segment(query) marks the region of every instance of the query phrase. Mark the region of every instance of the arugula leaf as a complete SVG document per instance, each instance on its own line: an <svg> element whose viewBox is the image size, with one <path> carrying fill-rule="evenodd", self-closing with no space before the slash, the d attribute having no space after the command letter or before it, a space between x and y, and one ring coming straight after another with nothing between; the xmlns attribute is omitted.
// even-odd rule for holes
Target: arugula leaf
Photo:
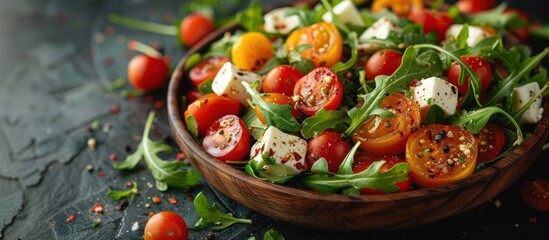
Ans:
<svg viewBox="0 0 549 240"><path fill-rule="evenodd" d="M196 196L193 202L195 209L197 213L201 218L194 226L195 229L202 229L207 227L211 225L215 225L211 228L214 230L221 230L226 228L235 223L246 223L251 225L252 221L248 219L242 219L236 218L230 213L223 213L219 208L216 203L209 205L208 201L205 195L201 192L196 195Z"/></svg>
<svg viewBox="0 0 549 240"><path fill-rule="evenodd" d="M263 9L261 3L257 0L252 0L248 8L236 14L236 18L237 22L245 28L248 32L260 31L260 26L264 23L263 14Z"/></svg>
<svg viewBox="0 0 549 240"><path fill-rule="evenodd" d="M123 198L125 198L129 200L133 198L135 196L139 194L138 188L137 187L137 183L134 181L132 181L132 185L133 185L131 189L124 191L110 191L106 193L106 196L110 198L115 200L119 200Z"/></svg>
<svg viewBox="0 0 549 240"><path fill-rule="evenodd" d="M267 128L259 119L256 114L254 108L247 108L242 117L242 119L245 123L250 133L255 139L259 140Z"/></svg>
<svg viewBox="0 0 549 240"><path fill-rule="evenodd" d="M307 118L302 122L302 126L301 133L304 138L308 139L319 134L328 129L332 129L339 125L350 124L350 119L347 113L347 109L344 107L338 110L326 110L323 108L318 111L315 115Z"/></svg>
<svg viewBox="0 0 549 240"><path fill-rule="evenodd" d="M351 55L350 59L346 62L345 63L341 62L336 63L332 68L333 72L337 74L344 72L348 70L354 66L358 59L358 38L356 32L350 32L352 33L348 34L347 39L349 43L349 47L351 48Z"/></svg>
<svg viewBox="0 0 549 240"><path fill-rule="evenodd" d="M442 108L439 106L435 104L434 104L432 105L431 105L426 115L425 119L425 123L426 125L440 123L444 123L445 121L445 117L444 119L445 114Z"/></svg>
<svg viewBox="0 0 549 240"><path fill-rule="evenodd" d="M259 83L257 80L251 87L249 83L242 81L242 85L245 87L247 92L251 95L253 104L258 107L264 118L268 126L274 126L279 129L292 132L296 132L300 130L300 126L299 122L295 119L291 113L292 106L288 104L282 105L273 104L265 101L257 91L256 88Z"/></svg>
<svg viewBox="0 0 549 240"><path fill-rule="evenodd" d="M260 166L258 162L252 159L248 163L245 167L245 171L250 175L258 179L269 182L280 184L282 184L288 181L294 177L293 173L293 171L289 170L289 167L279 163L268 164L267 161L262 162L263 165ZM263 166L268 166L269 171L262 170Z"/></svg>
<svg viewBox="0 0 549 240"><path fill-rule="evenodd" d="M127 158L123 161L113 163L114 168L121 170L126 170L133 169L141 159L144 159L151 173L156 181L156 186L158 190L163 191L167 190L168 186L181 187L193 186L197 184L200 178L200 174L195 169L191 169L184 171L180 168L187 165L185 162L179 161L165 161L159 158L158 153L172 151L172 147L161 141L152 141L148 138L151 127L154 120L155 112L151 111L146 122L141 142L135 152L127 156Z"/></svg>
<svg viewBox="0 0 549 240"><path fill-rule="evenodd" d="M200 93L204 95L209 93L213 93L212 85L213 83L213 78L212 80L208 80L200 84L197 88Z"/></svg>
<svg viewBox="0 0 549 240"><path fill-rule="evenodd" d="M118 78L118 79L111 83L104 86L104 90L107 92L112 92L121 88L125 85L127 81L126 80L122 78Z"/></svg>
<svg viewBox="0 0 549 240"><path fill-rule="evenodd" d="M263 240L284 240L284 238L277 230L270 228L264 235Z"/></svg>
<svg viewBox="0 0 549 240"><path fill-rule="evenodd" d="M204 59L216 56L222 56L229 57L230 59L232 47L234 43L243 33L241 30L237 30L236 32L232 33L228 32L224 34L224 36L220 39L212 43L209 48L207 52L202 55Z"/></svg>
<svg viewBox="0 0 549 240"><path fill-rule="evenodd" d="M468 22L478 23L478 25L489 25L494 27L500 30L499 32L505 28L520 28L525 27L527 23L516 14L504 14L504 12L507 7L507 3L502 3L496 7L486 11L477 14L469 15L468 18Z"/></svg>
<svg viewBox="0 0 549 240"><path fill-rule="evenodd" d="M198 53L193 53L193 54L189 56L185 62L184 67L185 71L189 71L192 67L196 66L202 59L202 55L201 54L197 52Z"/></svg>
<svg viewBox="0 0 549 240"><path fill-rule="evenodd" d="M352 167L353 169L354 157L354 156L358 148L361 144L360 140L359 142L358 140L357 142L349 152L346 156L342 162L339 167L338 174L348 175L349 174L353 174Z"/></svg>
<svg viewBox="0 0 549 240"><path fill-rule="evenodd" d="M360 96L365 103L359 108L355 107L349 110L348 114L351 118L351 122L350 126L345 133L351 136L363 122L373 116L373 111L378 108L379 103L389 94L408 88L410 83L414 80L442 74L442 64L440 59L433 51L428 51L418 56L414 47L408 47L404 53L400 67L396 70L394 74L388 77L383 76L379 76L375 78L376 85L372 92Z"/></svg>
<svg viewBox="0 0 549 240"><path fill-rule="evenodd" d="M530 28L530 34L534 36L548 40L549 40L549 25L545 24L539 27L534 27Z"/></svg>
<svg viewBox="0 0 549 240"><path fill-rule="evenodd" d="M491 106L489 107L485 107L477 110L473 110L469 111L464 110L459 114L453 115L450 119L453 125L457 125L466 129L473 134L475 134L482 130L486 124L490 119L491 116L497 113L504 115L514 126L516 129L517 138L515 142L515 146L523 142L523 137L522 132L519 125L514 118L510 116L507 112L500 108Z"/></svg>
<svg viewBox="0 0 549 240"><path fill-rule="evenodd" d="M315 68L314 63L309 59L303 58L302 56L302 52L313 47L312 45L308 44L303 44L298 46L294 49L288 53L288 59L290 64L298 69L301 73L305 75L311 71Z"/></svg>
<svg viewBox="0 0 549 240"><path fill-rule="evenodd" d="M194 116L190 115L186 117L187 128L189 132L193 137L193 138L197 139L198 137L198 124Z"/></svg>

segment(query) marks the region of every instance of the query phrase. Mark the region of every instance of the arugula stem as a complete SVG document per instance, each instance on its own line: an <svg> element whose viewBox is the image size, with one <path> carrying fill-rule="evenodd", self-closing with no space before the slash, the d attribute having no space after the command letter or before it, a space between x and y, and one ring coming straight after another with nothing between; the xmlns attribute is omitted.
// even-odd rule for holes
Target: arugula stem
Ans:
<svg viewBox="0 0 549 240"><path fill-rule="evenodd" d="M162 54L152 47L148 45L132 39L128 41L128 48L132 50L140 52L151 57L160 59L162 56Z"/></svg>
<svg viewBox="0 0 549 240"><path fill-rule="evenodd" d="M116 24L135 29L154 33L166 35L171 36L178 36L178 29L176 26L156 23L145 21L140 20L120 15L116 14L110 14L108 17L109 21Z"/></svg>

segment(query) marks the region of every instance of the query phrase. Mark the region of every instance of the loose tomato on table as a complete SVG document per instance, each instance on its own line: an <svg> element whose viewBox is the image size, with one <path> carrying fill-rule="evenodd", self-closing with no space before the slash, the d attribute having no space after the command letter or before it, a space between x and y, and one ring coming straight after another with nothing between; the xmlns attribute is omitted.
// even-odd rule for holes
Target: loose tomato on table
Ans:
<svg viewBox="0 0 549 240"><path fill-rule="evenodd" d="M409 165L412 173L412 178L414 183L421 187L431 187L458 181L472 174L476 165L478 153L477 143L473 135L465 129L457 126L437 124L432 124L423 127L414 132L410 137L406 145L406 161Z"/></svg>
<svg viewBox="0 0 549 240"><path fill-rule="evenodd" d="M306 160L309 170L314 163L321 158L325 158L328 164L329 171L333 173L337 173L342 162L351 149L350 143L342 138L340 133L335 131L327 130L314 137L308 142Z"/></svg>
<svg viewBox="0 0 549 240"><path fill-rule="evenodd" d="M391 11L400 16L406 16L411 11L415 9L418 10L422 10L424 6L424 4L422 0L374 0L371 8L373 12L378 12L386 8L391 8Z"/></svg>
<svg viewBox="0 0 549 240"><path fill-rule="evenodd" d="M263 81L262 86L263 92L272 93L279 93L283 94L287 96L292 96L294 87L296 83L303 75L298 69L290 65L279 65L274 68L268 72Z"/></svg>
<svg viewBox="0 0 549 240"><path fill-rule="evenodd" d="M168 65L163 59L154 57L144 54L140 54L133 57L128 64L127 72L128 76L128 80L131 85L135 88L140 90L146 92L152 91L158 89L164 85L167 81L168 73Z"/></svg>
<svg viewBox="0 0 549 240"><path fill-rule="evenodd" d="M479 132L473 136L477 139L478 147L478 158L477 162L480 163L489 162L495 159L501 152L505 144L505 135L503 129L499 125L490 122Z"/></svg>
<svg viewBox="0 0 549 240"><path fill-rule="evenodd" d="M549 180L534 180L532 181L523 182L520 187L520 191L521 195L525 202L533 208L539 211L549 211Z"/></svg>
<svg viewBox="0 0 549 240"><path fill-rule="evenodd" d="M292 106L291 114L297 119L299 116L300 111L293 106L295 105L293 102L290 97L287 96L279 93L267 93L262 96L262 99L266 101L267 102L278 105L282 105L287 104L291 106ZM266 124L266 120L264 119L263 115L260 110L259 107L255 106L254 109L257 116L260 121L264 124Z"/></svg>
<svg viewBox="0 0 549 240"><path fill-rule="evenodd" d="M481 57L475 56L463 56L459 58L477 74L480 79L481 88L479 92L484 92L488 87L492 79L492 71L490 63ZM464 95L467 94L469 87L469 76L465 76L463 84L459 86L459 78L461 69L461 65L457 62L453 62L449 71L448 74L449 81L453 84L458 87L458 92Z"/></svg>
<svg viewBox="0 0 549 240"><path fill-rule="evenodd" d="M353 173L358 173L363 171L367 169L375 162L382 160L386 162L380 167L379 171L382 173L388 171L395 165L399 163L405 163L403 160L395 156L376 157L363 152L359 152L354 155ZM409 176L405 181L395 182L394 185L398 187L400 192L405 192L410 190L412 182L411 178ZM382 194L386 194L386 192L382 190L375 189L369 188L363 188L359 190L363 194L373 194L377 195Z"/></svg>
<svg viewBox="0 0 549 240"><path fill-rule="evenodd" d="M411 21L417 24L422 24L424 33L437 32L437 41L440 42L446 38L446 32L453 22L453 19L449 15L445 13L432 10L422 9L415 9L410 12L409 17Z"/></svg>
<svg viewBox="0 0 549 240"><path fill-rule="evenodd" d="M216 56L204 60L199 63L195 66L189 71L189 78L194 85L198 87L202 83L212 79L216 76L217 73L225 63L230 61L230 59L226 57L222 56Z"/></svg>
<svg viewBox="0 0 549 240"><path fill-rule="evenodd" d="M215 24L211 18L201 13L192 13L184 18L180 25L180 36L182 41L186 46L191 47L193 46L210 33L215 29Z"/></svg>
<svg viewBox="0 0 549 240"><path fill-rule="evenodd" d="M402 61L402 54L394 50L385 49L378 51L371 56L367 61L365 65L366 77L367 80L373 80L376 76L381 75L391 75L397 70L400 65Z"/></svg>
<svg viewBox="0 0 549 240"><path fill-rule="evenodd" d="M250 135L244 122L236 115L228 114L214 121L208 129L202 143L204 149L213 156L222 161L235 160L240 160L247 156L250 149Z"/></svg>
<svg viewBox="0 0 549 240"><path fill-rule="evenodd" d="M183 218L177 213L169 211L164 211L154 214L147 222L144 231L144 240L184 240L188 239L188 228Z"/></svg>
<svg viewBox="0 0 549 240"><path fill-rule="evenodd" d="M333 24L325 22L320 22L307 27L303 27L296 30L291 33L286 40L285 45L288 51L292 51L301 45L307 44L313 47L302 52L302 57L310 60L314 63L315 67L325 66L326 67L331 67L340 61L342 55L343 47L341 34Z"/></svg>
<svg viewBox="0 0 549 240"><path fill-rule="evenodd" d="M327 110L334 110L338 108L343 98L343 86L339 78L331 69L324 67L318 67L297 81L293 93L293 99L300 110L307 115L312 116L316 114L316 112L323 108Z"/></svg>
<svg viewBox="0 0 549 240"><path fill-rule="evenodd" d="M361 142L360 148L368 153L379 156L388 155L396 155L402 153L404 150L408 139L414 129L420 127L421 116L419 107L409 99L403 93L393 93L387 97L381 102L380 107L390 111L394 114L394 118L387 118L375 116L363 123L353 135L353 142Z"/></svg>
<svg viewBox="0 0 549 240"><path fill-rule="evenodd" d="M211 124L216 120L224 115L233 114L235 115L239 113L240 109L240 104L238 101L222 96L217 95L213 93L211 93L202 96L187 106L187 108L184 113L185 120L188 127L188 123L187 121L189 116L193 116L198 124L198 134L203 137L204 135Z"/></svg>
<svg viewBox="0 0 549 240"><path fill-rule="evenodd" d="M460 0L455 4L462 13L472 14L484 11L491 9L496 6L497 2L496 0Z"/></svg>
<svg viewBox="0 0 549 240"><path fill-rule="evenodd" d="M231 58L234 64L238 67L247 70L255 71L260 70L264 66L266 62L274 56L274 51L271 43L267 37L261 33L257 32L249 32L240 36L234 43L231 52Z"/></svg>

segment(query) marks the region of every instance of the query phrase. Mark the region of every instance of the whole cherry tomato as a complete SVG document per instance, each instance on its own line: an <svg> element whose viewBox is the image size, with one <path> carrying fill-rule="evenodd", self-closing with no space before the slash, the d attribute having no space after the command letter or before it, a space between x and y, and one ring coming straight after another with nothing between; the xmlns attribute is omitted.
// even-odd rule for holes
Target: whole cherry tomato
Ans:
<svg viewBox="0 0 549 240"><path fill-rule="evenodd" d="M333 23L321 22L309 26L300 28L292 32L288 37L285 43L287 50L291 51L301 45L307 44L313 47L302 52L302 57L311 60L315 65L315 67L325 66L326 67L331 67L340 61L342 55L343 47L341 35Z"/></svg>
<svg viewBox="0 0 549 240"><path fill-rule="evenodd" d="M388 76L393 74L397 70L401 63L402 59L402 54L398 52L393 50L386 49L378 51L371 56L367 61L365 65L366 77L367 80L373 80L376 76L381 75L386 75Z"/></svg>
<svg viewBox="0 0 549 240"><path fill-rule="evenodd" d="M300 111L293 106L295 105L293 102L290 97L287 96L279 93L267 93L262 96L262 99L266 101L267 102L278 105L288 104L288 105L292 106L291 114L297 119L299 116ZM266 124L266 122L260 110L256 105L254 109L257 116L260 121L264 124Z"/></svg>
<svg viewBox="0 0 549 240"><path fill-rule="evenodd" d="M208 129L202 143L202 145L208 153L222 161L235 160L240 160L248 155L250 148L250 135L244 122L236 115L228 114L214 121Z"/></svg>
<svg viewBox="0 0 549 240"><path fill-rule="evenodd" d="M456 4L459 10L464 13L471 14L480 12L488 10L496 6L497 2L496 0L459 0Z"/></svg>
<svg viewBox="0 0 549 240"><path fill-rule="evenodd" d="M267 37L261 33L257 32L249 32L240 36L234 43L231 52L231 58L234 64L238 67L243 69L248 70L254 71L259 70L264 66L266 62L274 56L274 51L271 43Z"/></svg>
<svg viewBox="0 0 549 240"><path fill-rule="evenodd" d="M328 168L330 172L335 173L339 172L339 167L348 153L351 149L350 143L342 138L340 133L335 131L327 130L314 137L308 142L306 159L308 168L310 168L317 160L321 158L325 158L328 164Z"/></svg>
<svg viewBox="0 0 549 240"><path fill-rule="evenodd" d="M188 239L188 229L186 224L182 217L177 213L169 211L164 211L154 214L147 222L144 231L144 236L145 240L184 240Z"/></svg>
<svg viewBox="0 0 549 240"><path fill-rule="evenodd" d="M215 77L217 73L225 63L230 61L230 59L226 57L222 56L216 56L204 60L192 68L189 72L189 78L194 85L198 87L201 84L206 81L211 80Z"/></svg>
<svg viewBox="0 0 549 240"><path fill-rule="evenodd" d="M235 115L239 113L240 109L240 104L238 101L222 96L217 95L213 93L211 93L202 96L187 106L187 108L184 114L185 120L188 127L188 123L187 121L189 116L193 116L198 124L198 134L203 137L207 130L214 121L225 115L231 114Z"/></svg>
<svg viewBox="0 0 549 240"><path fill-rule="evenodd" d="M293 97L299 109L304 113L310 116L315 115L317 111L323 108L327 110L334 110L338 108L343 98L343 86L339 78L331 69L324 67L320 67L315 69L305 76L298 80L294 88Z"/></svg>
<svg viewBox="0 0 549 240"><path fill-rule="evenodd" d="M503 129L498 125L494 123L488 123L481 131L474 135L477 140L479 150L477 163L489 162L495 159L502 151L505 144L505 135Z"/></svg>
<svg viewBox="0 0 549 240"><path fill-rule="evenodd" d="M539 211L549 211L549 181L545 180L535 180L531 181L523 182L520 187L520 191L521 195L525 202L533 208Z"/></svg>
<svg viewBox="0 0 549 240"><path fill-rule="evenodd" d="M152 91L161 88L167 82L168 72L168 67L166 63L163 59L152 57L148 55L140 54L133 57L129 62L127 71L129 83L135 88L147 92Z"/></svg>
<svg viewBox="0 0 549 240"><path fill-rule="evenodd" d="M197 43L204 38L215 29L215 24L211 18L201 13L192 13L184 18L180 26L180 36L182 41L186 46L191 47Z"/></svg>
<svg viewBox="0 0 549 240"><path fill-rule="evenodd" d="M423 33L437 32L437 41L440 42L446 38L446 32L453 22L453 20L447 13L424 9L422 10L412 10L409 16L412 22L423 25Z"/></svg>
<svg viewBox="0 0 549 240"><path fill-rule="evenodd" d="M373 12L378 12L386 8L391 8L391 11L395 13L400 16L405 16L411 11L415 9L418 10L422 10L424 6L424 5L423 1L419 0L374 0L371 8Z"/></svg>
<svg viewBox="0 0 549 240"><path fill-rule="evenodd" d="M292 96L294 87L296 83L303 75L298 69L290 65L279 65L268 72L263 81L262 86L263 92L272 93L279 93L283 94L287 96Z"/></svg>
<svg viewBox="0 0 549 240"><path fill-rule="evenodd" d="M468 66L477 74L480 79L481 87L480 91L483 92L488 88L492 79L492 71L491 66L489 62L480 57L474 56L461 56L461 60ZM464 95L467 94L469 87L469 76L465 76L463 84L460 86L458 82L459 78L461 69L461 65L456 62L453 62L449 71L448 74L449 81L454 85L458 87L458 92Z"/></svg>
<svg viewBox="0 0 549 240"><path fill-rule="evenodd" d="M380 167L379 171L382 173L388 171L395 165L399 163L403 163L405 161L395 156L375 157L363 152L359 152L354 155L353 173L358 173L363 171L367 169L375 162L382 160L386 162ZM399 192L409 191L411 187L412 181L409 175L406 180L393 183L399 188ZM376 195L381 194L385 194L386 192L382 190L369 188L363 188L359 190L363 194L374 194Z"/></svg>

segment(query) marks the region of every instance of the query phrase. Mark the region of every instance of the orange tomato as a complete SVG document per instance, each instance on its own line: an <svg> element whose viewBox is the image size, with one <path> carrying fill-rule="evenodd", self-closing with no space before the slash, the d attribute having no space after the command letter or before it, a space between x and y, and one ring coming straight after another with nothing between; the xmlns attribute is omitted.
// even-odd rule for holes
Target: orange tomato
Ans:
<svg viewBox="0 0 549 240"><path fill-rule="evenodd" d="M409 14L412 10L423 10L424 5L422 0L374 0L371 8L373 12L378 12L386 8L391 8L392 12L400 16L405 16Z"/></svg>
<svg viewBox="0 0 549 240"><path fill-rule="evenodd" d="M311 60L315 65L315 67L323 66L327 67L331 67L341 59L343 46L341 34L333 24L325 22L320 22L307 27L300 28L292 32L287 39L285 43L287 49L291 51L301 45L312 45L312 47L302 52L302 57Z"/></svg>
<svg viewBox="0 0 549 240"><path fill-rule="evenodd" d="M231 52L231 57L234 64L238 67L242 69L254 71L261 69L269 59L271 59L274 55L274 51L271 43L267 37L262 34L258 32L248 32L239 37L234 43Z"/></svg>

